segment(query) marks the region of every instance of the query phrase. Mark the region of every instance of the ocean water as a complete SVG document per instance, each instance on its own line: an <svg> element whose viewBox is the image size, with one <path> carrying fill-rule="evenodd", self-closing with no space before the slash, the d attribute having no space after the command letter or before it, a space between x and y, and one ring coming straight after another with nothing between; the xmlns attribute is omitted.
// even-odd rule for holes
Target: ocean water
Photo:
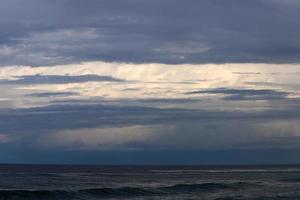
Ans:
<svg viewBox="0 0 300 200"><path fill-rule="evenodd" d="M219 166L110 166L77 166L47 165L0 165L0 200L32 200L54 200L58 199L65 200L122 199L135 199L139 200L144 199L171 199L180 200L184 199L223 200L241 200L245 199L254 200L277 200L300 199L300 166L227 166L223 167Z"/></svg>

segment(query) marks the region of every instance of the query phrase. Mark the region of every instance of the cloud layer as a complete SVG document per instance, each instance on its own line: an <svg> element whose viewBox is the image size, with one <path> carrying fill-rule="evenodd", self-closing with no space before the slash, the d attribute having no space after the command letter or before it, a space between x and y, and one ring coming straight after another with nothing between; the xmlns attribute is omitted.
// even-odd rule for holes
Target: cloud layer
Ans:
<svg viewBox="0 0 300 200"><path fill-rule="evenodd" d="M200 163L251 163L275 162L280 163L299 162L300 84L300 51L299 0L253 0L249 1L233 0L163 0L109 0L25 0L1 0L0 8L0 162L66 162L67 157L74 158L77 163L117 163L116 158L124 163Z"/></svg>
<svg viewBox="0 0 300 200"><path fill-rule="evenodd" d="M200 1L168 0L164 1L154 0L150 2L146 0L130 0L125 2L118 0L107 1L99 0L68 0L53 1L43 0L28 0L25 6L21 0L13 0L0 2L0 23L1 27L0 44L0 65L30 65L34 66L63 64L97 60L110 61L144 63L248 63L299 63L300 45L298 38L300 31L298 20L300 16L298 11L299 5L298 1L255 0L248 2L236 0L230 0L225 2L221 0L206 0Z"/></svg>
<svg viewBox="0 0 300 200"><path fill-rule="evenodd" d="M1 67L0 72L0 81L6 98L0 102L2 106L0 117L0 132L4 134L1 140L3 144L20 145L27 148L36 148L41 150L82 151L158 151L201 150L205 151L241 149L255 151L259 149L297 149L299 136L298 132L299 114L299 65L245 64L204 65L186 64L178 65L156 64L140 64L96 62L88 62L79 64L37 67L21 66Z"/></svg>

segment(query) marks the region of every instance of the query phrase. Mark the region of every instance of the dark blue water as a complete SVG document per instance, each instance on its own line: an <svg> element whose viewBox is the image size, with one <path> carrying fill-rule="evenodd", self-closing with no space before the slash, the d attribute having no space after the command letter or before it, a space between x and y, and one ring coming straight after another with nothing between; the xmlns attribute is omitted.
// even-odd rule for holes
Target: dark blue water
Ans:
<svg viewBox="0 0 300 200"><path fill-rule="evenodd" d="M19 199L25 200L30 199L36 200L69 199L75 200L84 199L88 200L95 199L173 199L179 200L184 199L223 200L240 200L244 199L259 200L277 200L300 199L300 166L230 166L224 167L176 166L65 166L35 165L0 165L0 200Z"/></svg>

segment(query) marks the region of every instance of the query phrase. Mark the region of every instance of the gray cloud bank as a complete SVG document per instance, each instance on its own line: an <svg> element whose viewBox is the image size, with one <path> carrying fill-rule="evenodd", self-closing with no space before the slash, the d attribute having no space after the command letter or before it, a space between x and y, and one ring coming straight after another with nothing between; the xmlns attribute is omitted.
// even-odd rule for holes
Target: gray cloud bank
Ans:
<svg viewBox="0 0 300 200"><path fill-rule="evenodd" d="M216 149L221 148L228 148L231 143L236 147L243 147L247 144L249 148L266 147L271 145L290 148L294 146L289 139L294 138L299 138L298 133L300 116L297 109L257 112L227 111L215 111L195 110L168 108L158 108L131 106L101 105L102 104L87 105L76 104L72 105L60 105L23 109L2 109L0 113L0 132L9 136L14 136L21 137L23 142L23 147L27 144L34 144L34 140L38 137L66 130L75 130L74 135L81 134L83 138L88 136L88 131L80 131L80 130L97 128L102 129L112 128L112 129L135 126L162 126L158 130L163 133L153 141L141 143L130 143L129 147L147 148L153 146L153 148L170 148L199 149L212 148ZM74 144L74 148L80 148L80 144ZM138 134L139 130L133 130ZM68 136L72 137L72 131ZM174 128L163 128L172 126Z"/></svg>
<svg viewBox="0 0 300 200"><path fill-rule="evenodd" d="M0 24L1 28L0 41L0 53L1 65L30 65L34 66L73 63L98 60L109 61L141 62L178 63L224 63L237 62L298 63L300 56L300 43L298 37L300 33L299 20L300 16L299 11L300 5L299 1L257 0L246 1L234 0L204 0L200 1L168 0L164 1L132 0L125 1L117 0L106 1L102 0L28 0L25 5L22 0L5 0L0 2Z"/></svg>
<svg viewBox="0 0 300 200"><path fill-rule="evenodd" d="M268 89L259 89L261 90L255 89L244 89L224 88L214 88L216 89L212 89L197 91L193 91L186 94L218 94L227 95L222 99L227 100L270 100L283 99L287 98L287 97L289 93L288 92L284 92Z"/></svg>
<svg viewBox="0 0 300 200"><path fill-rule="evenodd" d="M76 76L68 75L29 75L27 76L15 76L16 79L12 80L0 80L0 84L51 84L61 84L74 83L95 82L119 82L123 81L123 80L115 78L108 76L88 75L80 75Z"/></svg>
<svg viewBox="0 0 300 200"><path fill-rule="evenodd" d="M299 111L299 102L295 102L295 107L290 109L268 110L259 112L239 111L204 110L169 108L157 108L141 106L132 106L100 104L90 104L76 103L72 104L65 102L67 104L21 109L0 109L0 138L1 162L47 163L132 164L136 163L143 164L215 164L284 163L299 162L297 154L300 142L299 129L300 116ZM282 159L277 155L283 155Z"/></svg>
<svg viewBox="0 0 300 200"><path fill-rule="evenodd" d="M45 92L41 93L32 93L25 96L36 97L66 97L75 95L79 95L78 93L70 92Z"/></svg>

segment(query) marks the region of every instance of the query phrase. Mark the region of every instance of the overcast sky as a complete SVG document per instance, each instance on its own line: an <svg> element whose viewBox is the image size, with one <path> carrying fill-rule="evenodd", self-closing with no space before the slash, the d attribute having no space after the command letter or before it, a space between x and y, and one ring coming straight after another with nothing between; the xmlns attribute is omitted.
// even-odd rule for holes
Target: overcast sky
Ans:
<svg viewBox="0 0 300 200"><path fill-rule="evenodd" d="M25 0L0 0L0 163L65 163L88 164L277 164L300 163L300 64L300 1L296 0L162 0Z"/></svg>

